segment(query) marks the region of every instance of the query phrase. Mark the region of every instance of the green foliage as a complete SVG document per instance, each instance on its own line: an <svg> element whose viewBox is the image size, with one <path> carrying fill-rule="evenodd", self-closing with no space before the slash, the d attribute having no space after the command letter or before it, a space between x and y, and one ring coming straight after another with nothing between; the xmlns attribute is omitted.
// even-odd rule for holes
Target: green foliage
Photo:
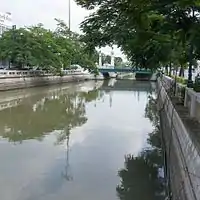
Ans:
<svg viewBox="0 0 200 200"><path fill-rule="evenodd" d="M4 33L0 39L0 58L3 60L7 60L11 62L14 67L22 68L25 66L37 66L54 71L59 71L63 68L67 67L71 64L78 64L85 68L95 68L95 64L98 60L97 55L95 48L89 50L88 45L81 40L81 36L75 33L71 32L63 20L55 19L57 23L57 27L55 31L48 30L41 24L34 26L16 29L12 29Z"/></svg>
<svg viewBox="0 0 200 200"><path fill-rule="evenodd" d="M176 79L176 82L184 85L187 85L187 79L186 79L182 77L177 77L179 76L176 77L173 75L170 76L174 79Z"/></svg>
<svg viewBox="0 0 200 200"><path fill-rule="evenodd" d="M159 116L157 114L157 107L156 100L151 96L150 96L147 104L145 110L145 117L149 119L154 126L156 126L157 125L159 120Z"/></svg>
<svg viewBox="0 0 200 200"><path fill-rule="evenodd" d="M200 19L199 21L200 4L200 0L184 1L181 0L169 1L160 0L156 1L144 1L140 0L136 1L120 0L75 0L80 5L88 9L93 9L93 12L86 20L82 22L81 27L85 35L84 37L87 42L94 46L102 46L115 44L119 46L122 50L132 62L135 66L146 68L156 69L161 66L170 65L174 65L180 67L186 66L189 61L193 66L193 61L200 58Z"/></svg>

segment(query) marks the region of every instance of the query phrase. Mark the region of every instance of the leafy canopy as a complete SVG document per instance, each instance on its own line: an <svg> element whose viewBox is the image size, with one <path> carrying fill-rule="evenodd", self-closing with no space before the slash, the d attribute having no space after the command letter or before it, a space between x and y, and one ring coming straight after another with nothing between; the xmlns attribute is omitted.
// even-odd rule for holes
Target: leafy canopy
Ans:
<svg viewBox="0 0 200 200"><path fill-rule="evenodd" d="M200 22L199 20L200 0L166 0L151 1L135 0L131 1L127 0L75 0L80 5L88 9L93 9L93 13L82 22L81 27L85 35L84 40L94 46L101 46L117 44L132 62L139 67L152 68L156 68L162 65L174 64L175 65L182 65L184 60L184 65L191 60L191 57L189 61L189 47L193 44L192 59L200 58L199 57Z"/></svg>
<svg viewBox="0 0 200 200"><path fill-rule="evenodd" d="M8 31L4 33L0 39L0 58L3 60L8 60L15 66L19 68L23 68L25 66L38 66L42 68L58 71L62 68L68 67L71 64L78 64L86 68L94 68L98 58L95 48L88 48L88 44L81 40L81 36L75 33L70 31L64 21L57 19L55 19L57 23L57 27L54 31L46 29L41 23L37 25L23 28L13 29Z"/></svg>

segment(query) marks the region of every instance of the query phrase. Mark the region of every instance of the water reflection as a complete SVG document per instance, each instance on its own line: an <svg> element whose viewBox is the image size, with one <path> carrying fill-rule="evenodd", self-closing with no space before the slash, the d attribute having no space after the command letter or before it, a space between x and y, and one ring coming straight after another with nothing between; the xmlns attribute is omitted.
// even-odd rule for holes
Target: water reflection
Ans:
<svg viewBox="0 0 200 200"><path fill-rule="evenodd" d="M70 133L70 129L83 125L87 120L85 108L85 103L88 102L93 101L98 98L101 98L102 96L98 90L94 89L94 90L88 92L68 91L58 90L46 96L41 97L41 95L32 96L29 98L23 98L22 103L16 106L4 109L0 113L0 133L3 137L8 139L13 142L21 142L24 140L35 139L42 140L45 135L55 130L61 130L57 138L57 144L62 143Z"/></svg>
<svg viewBox="0 0 200 200"><path fill-rule="evenodd" d="M156 111L156 102L154 98L150 95L145 111L145 116L149 118L149 120L153 123L154 127L154 131L150 133L147 140L150 147L146 148L136 156L130 155L125 155L124 169L119 170L118 174L121 180L120 184L118 185L116 189L118 197L122 200L140 199L141 200L163 200L165 197L165 193L163 169L163 160L161 146L161 137L159 123L159 117Z"/></svg>
<svg viewBox="0 0 200 200"><path fill-rule="evenodd" d="M67 89L58 88L49 92L44 88L42 92L21 99L20 103L13 107L5 108L0 112L0 134L4 139L0 138L0 159L2 164L0 166L0 192L2 200L52 200L57 199L62 200L66 199L75 200L79 199L88 200L117 199L116 194L116 186L119 181L117 175L117 171L123 167L123 155L131 153L136 156L143 148L147 146L147 134L153 130L152 125L148 119L144 117L144 111L148 100L147 96L151 93L152 89L151 84L147 83L138 84L133 82L119 81L111 84L105 81L100 88L94 87L95 83L91 84L91 89L86 90L86 84L82 83L71 87ZM143 158L150 160L150 148L147 148L145 153L138 154ZM19 145L12 145L19 142L23 142ZM119 190L123 185L119 185Z"/></svg>
<svg viewBox="0 0 200 200"><path fill-rule="evenodd" d="M65 168L64 172L62 172L62 176L68 181L72 181L73 180L73 176L72 176L70 163L69 156L69 151L70 149L69 144L70 136L68 133L67 138L67 142L66 146L67 144L67 149L65 153L66 155L66 159L65 157L66 161Z"/></svg>

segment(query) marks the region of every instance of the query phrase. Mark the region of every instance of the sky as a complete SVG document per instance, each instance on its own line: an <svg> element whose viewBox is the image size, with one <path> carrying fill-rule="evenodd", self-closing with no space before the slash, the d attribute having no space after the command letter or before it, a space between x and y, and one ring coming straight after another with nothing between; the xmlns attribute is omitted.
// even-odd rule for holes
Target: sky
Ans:
<svg viewBox="0 0 200 200"><path fill-rule="evenodd" d="M68 23L68 4L69 0L0 0L0 12L8 12L12 13L13 24L15 24L18 26L24 26L36 24L41 23L43 23L46 28L54 29L56 24L54 20L54 18L62 19ZM89 15L91 11L86 10L75 4L74 0L71 0L71 30L80 33L79 25L85 18L85 17ZM120 56L124 58L119 48L115 47L114 48L115 56ZM111 47L106 47L101 49L102 52L110 55L111 51Z"/></svg>

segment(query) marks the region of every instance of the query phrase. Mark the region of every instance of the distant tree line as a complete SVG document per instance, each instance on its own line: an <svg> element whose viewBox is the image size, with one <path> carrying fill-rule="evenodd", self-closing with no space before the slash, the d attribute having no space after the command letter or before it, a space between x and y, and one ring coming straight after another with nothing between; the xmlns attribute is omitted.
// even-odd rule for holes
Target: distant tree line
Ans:
<svg viewBox="0 0 200 200"><path fill-rule="evenodd" d="M58 71L62 68L65 68L72 64L78 64L85 68L92 69L96 67L95 64L98 60L98 54L94 46L90 46L82 40L82 36L69 30L68 26L67 26L63 20L55 19L57 23L57 27L54 31L44 28L43 24L39 24L34 26L19 28L14 27L10 30L3 33L2 37L0 37L0 60L4 60L8 61L10 65L14 66L21 69L27 66L37 66L43 69L53 70Z"/></svg>

